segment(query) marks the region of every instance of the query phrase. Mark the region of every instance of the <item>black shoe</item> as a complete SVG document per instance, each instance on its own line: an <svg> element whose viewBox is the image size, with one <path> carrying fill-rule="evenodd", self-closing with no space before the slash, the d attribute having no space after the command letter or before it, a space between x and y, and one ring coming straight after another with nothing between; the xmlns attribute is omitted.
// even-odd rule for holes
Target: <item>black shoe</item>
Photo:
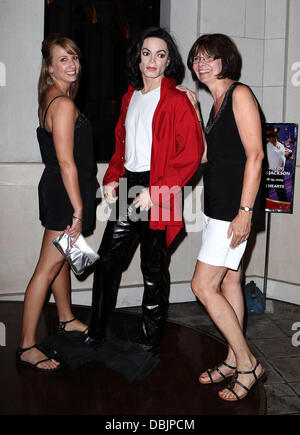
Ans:
<svg viewBox="0 0 300 435"><path fill-rule="evenodd" d="M144 339L141 339L137 341L137 343L142 350L146 352L150 352L154 354L159 354L160 350L160 345L156 343L151 343Z"/></svg>
<svg viewBox="0 0 300 435"><path fill-rule="evenodd" d="M37 366L40 364L44 362L49 361L53 358L54 360L53 355L46 354L45 350L41 348L36 344L35 345L25 348L18 347L16 351L16 363L19 365L26 366L41 372L47 372L45 373L55 372L61 368L61 364L59 362L59 365L55 368L49 369L45 369ZM35 348L37 349L47 357L41 360L40 360L34 364L28 362L21 359L21 355L27 351L28 351L34 348Z"/></svg>
<svg viewBox="0 0 300 435"><path fill-rule="evenodd" d="M65 329L67 324L68 324L78 319L74 318L68 321L61 321L57 322L56 328L56 332L60 335L70 332L77 332L76 330L72 331L66 331ZM88 328L85 329L85 330L81 332L82 335L86 335Z"/></svg>
<svg viewBox="0 0 300 435"><path fill-rule="evenodd" d="M84 334L82 334L81 339L82 342L86 345L91 348L93 348L96 350L103 346L105 339L104 337L96 337L98 338L92 337L89 333L89 331L88 331Z"/></svg>

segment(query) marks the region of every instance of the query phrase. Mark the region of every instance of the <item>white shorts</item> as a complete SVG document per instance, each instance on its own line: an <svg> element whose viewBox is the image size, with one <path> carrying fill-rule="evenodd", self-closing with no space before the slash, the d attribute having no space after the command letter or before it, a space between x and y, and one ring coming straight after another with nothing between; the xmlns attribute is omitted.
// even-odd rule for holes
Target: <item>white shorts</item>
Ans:
<svg viewBox="0 0 300 435"><path fill-rule="evenodd" d="M204 215L203 225L202 242L201 248L198 257L199 261L212 265L219 266L223 266L234 270L238 269L246 247L247 241L242 242L241 244L234 249L230 247L231 238L227 238L227 233L230 222L211 218Z"/></svg>

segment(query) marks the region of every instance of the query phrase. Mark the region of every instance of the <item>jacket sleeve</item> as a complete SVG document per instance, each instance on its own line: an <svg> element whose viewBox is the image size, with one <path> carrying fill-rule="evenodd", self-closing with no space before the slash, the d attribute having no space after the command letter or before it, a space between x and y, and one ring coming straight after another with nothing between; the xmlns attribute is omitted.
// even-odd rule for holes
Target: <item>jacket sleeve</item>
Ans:
<svg viewBox="0 0 300 435"><path fill-rule="evenodd" d="M172 105L174 112L174 142L168 162L168 170L155 183L150 192L153 203L164 207L170 207L169 201L165 205L163 195L158 195L157 191L162 189L155 189L155 186L167 186L172 194L176 194L190 179L199 167L204 148L200 125L195 110L185 94L181 93L176 95L176 100L174 105Z"/></svg>

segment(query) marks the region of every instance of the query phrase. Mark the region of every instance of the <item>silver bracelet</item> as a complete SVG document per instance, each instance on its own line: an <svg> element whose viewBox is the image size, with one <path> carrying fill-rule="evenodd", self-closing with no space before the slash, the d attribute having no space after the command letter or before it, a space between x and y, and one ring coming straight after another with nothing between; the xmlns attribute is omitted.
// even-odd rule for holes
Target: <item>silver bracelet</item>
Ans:
<svg viewBox="0 0 300 435"><path fill-rule="evenodd" d="M73 215L72 218L80 222L84 222L83 221L82 219L77 217Z"/></svg>

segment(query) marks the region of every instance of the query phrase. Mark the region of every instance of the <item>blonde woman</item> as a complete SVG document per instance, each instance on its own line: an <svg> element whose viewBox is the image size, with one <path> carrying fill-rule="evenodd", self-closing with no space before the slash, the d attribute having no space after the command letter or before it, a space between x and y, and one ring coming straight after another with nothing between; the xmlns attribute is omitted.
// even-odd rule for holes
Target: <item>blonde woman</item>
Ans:
<svg viewBox="0 0 300 435"><path fill-rule="evenodd" d="M59 368L59 362L48 357L36 343L36 332L41 311L50 285L54 295L59 317L58 327L60 332L74 330L83 332L87 327L74 317L71 309L70 294L70 275L69 266L51 241L64 230L76 241L81 232L94 229L95 203L97 185L91 127L89 121L79 112L74 103L74 99L78 88L80 71L80 51L76 44L68 38L58 35L51 35L43 41L42 48L43 57L38 89L39 93L39 107L38 112L40 125L36 131L45 168L39 184L39 209L41 224L45 227L40 255L36 268L27 288L25 296L20 346L17 350L17 363L44 371L53 371Z"/></svg>

